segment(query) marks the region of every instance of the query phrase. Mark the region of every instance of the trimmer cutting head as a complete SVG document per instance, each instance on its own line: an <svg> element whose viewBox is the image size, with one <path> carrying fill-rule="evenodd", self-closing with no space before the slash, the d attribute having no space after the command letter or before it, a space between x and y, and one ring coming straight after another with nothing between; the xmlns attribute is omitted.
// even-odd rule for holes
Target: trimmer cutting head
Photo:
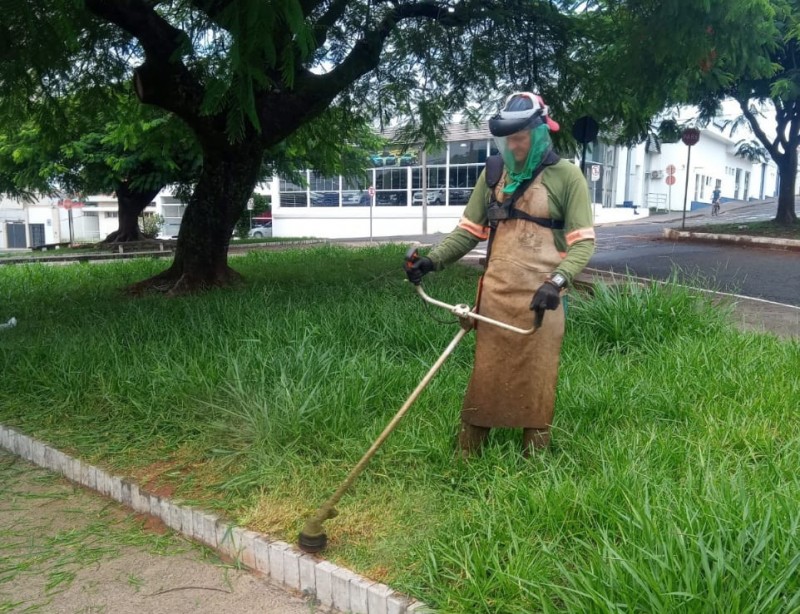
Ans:
<svg viewBox="0 0 800 614"><path fill-rule="evenodd" d="M324 532L317 535L308 535L301 531L299 535L298 544L303 551L314 554L320 552L326 548L327 544L327 537Z"/></svg>

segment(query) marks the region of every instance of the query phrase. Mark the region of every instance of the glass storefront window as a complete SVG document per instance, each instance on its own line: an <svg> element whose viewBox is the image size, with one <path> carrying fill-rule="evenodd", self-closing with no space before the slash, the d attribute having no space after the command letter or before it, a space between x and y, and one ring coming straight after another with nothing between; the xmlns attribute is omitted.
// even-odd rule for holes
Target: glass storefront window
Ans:
<svg viewBox="0 0 800 614"><path fill-rule="evenodd" d="M310 174L310 180L309 184L310 190L309 195L310 205L313 207L339 207L339 191L340 186L339 177L326 177L318 173L312 171Z"/></svg>
<svg viewBox="0 0 800 614"><path fill-rule="evenodd" d="M450 164L457 164L484 163L487 156L487 141L483 139L477 140L458 141L450 143Z"/></svg>
<svg viewBox="0 0 800 614"><path fill-rule="evenodd" d="M370 184L369 177L357 178L348 178L342 177L342 206L369 206L370 202L370 198L367 189Z"/></svg>
<svg viewBox="0 0 800 614"><path fill-rule="evenodd" d="M444 189L446 185L446 166L429 166L427 169L427 183L426 190L428 205L439 206L444 205L446 201L446 195ZM412 200L412 206L420 206L422 202L421 182L422 168L414 168L412 171L412 185L413 189Z"/></svg>
<svg viewBox="0 0 800 614"><path fill-rule="evenodd" d="M426 161L427 165L436 165L440 164L444 165L447 161L447 151L446 146L440 149L430 152L426 154Z"/></svg>
<svg viewBox="0 0 800 614"><path fill-rule="evenodd" d="M307 191L305 187L284 179L280 179L279 185L280 195L280 207L304 207L308 206Z"/></svg>
<svg viewBox="0 0 800 614"><path fill-rule="evenodd" d="M397 168L395 169L380 169L375 171L376 183L376 193L375 202L376 206L404 206L407 204L408 170L404 168Z"/></svg>

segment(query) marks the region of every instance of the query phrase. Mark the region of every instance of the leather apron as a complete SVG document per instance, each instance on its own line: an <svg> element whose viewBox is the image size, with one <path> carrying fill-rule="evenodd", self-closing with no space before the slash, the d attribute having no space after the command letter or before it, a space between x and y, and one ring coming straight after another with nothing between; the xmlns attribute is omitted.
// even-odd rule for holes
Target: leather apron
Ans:
<svg viewBox="0 0 800 614"><path fill-rule="evenodd" d="M554 411L559 359L564 329L563 304L558 309L545 311L542 327L529 337L484 323L478 325L474 366L462 408L462 421L480 427L550 428ZM534 293L563 260L555 246L552 230L525 219L508 219L497 223L477 308L480 314L527 330L533 325L534 313L529 308ZM539 175L515 204L516 208L534 217L549 218L548 195ZM496 196L502 203L502 180L496 188Z"/></svg>

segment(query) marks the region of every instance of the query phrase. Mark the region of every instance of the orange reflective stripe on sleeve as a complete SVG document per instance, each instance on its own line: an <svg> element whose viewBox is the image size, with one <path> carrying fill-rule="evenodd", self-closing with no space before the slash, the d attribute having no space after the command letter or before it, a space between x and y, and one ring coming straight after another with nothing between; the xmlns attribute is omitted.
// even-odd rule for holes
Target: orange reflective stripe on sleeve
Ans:
<svg viewBox="0 0 800 614"><path fill-rule="evenodd" d="M578 229L566 234L565 238L568 246L578 242L584 240L591 239L595 239L595 232L594 228L590 227L588 228L584 228Z"/></svg>
<svg viewBox="0 0 800 614"><path fill-rule="evenodd" d="M489 236L489 227L479 225L462 216L457 226L465 230L480 240L487 240Z"/></svg>

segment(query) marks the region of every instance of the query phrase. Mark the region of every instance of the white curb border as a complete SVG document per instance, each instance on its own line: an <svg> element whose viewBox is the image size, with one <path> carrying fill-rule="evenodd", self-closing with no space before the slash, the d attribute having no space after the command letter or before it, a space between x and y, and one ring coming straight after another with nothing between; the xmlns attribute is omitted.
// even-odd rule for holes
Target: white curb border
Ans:
<svg viewBox="0 0 800 614"><path fill-rule="evenodd" d="M357 614L426 614L435 612L424 604L395 591L386 585L374 582L348 570L303 552L289 544L237 526L214 515L195 508L184 506L146 491L130 480L111 475L100 469L69 456L12 428L0 424L0 447L34 464L59 474L72 481L109 497L138 513L152 515L186 538L205 545L284 586L335 611Z"/></svg>
<svg viewBox="0 0 800 614"><path fill-rule="evenodd" d="M736 235L679 230L670 228L663 228L663 236L668 239L677 240L690 240L709 241L748 245L772 249L793 250L800 250L800 240L743 235Z"/></svg>

